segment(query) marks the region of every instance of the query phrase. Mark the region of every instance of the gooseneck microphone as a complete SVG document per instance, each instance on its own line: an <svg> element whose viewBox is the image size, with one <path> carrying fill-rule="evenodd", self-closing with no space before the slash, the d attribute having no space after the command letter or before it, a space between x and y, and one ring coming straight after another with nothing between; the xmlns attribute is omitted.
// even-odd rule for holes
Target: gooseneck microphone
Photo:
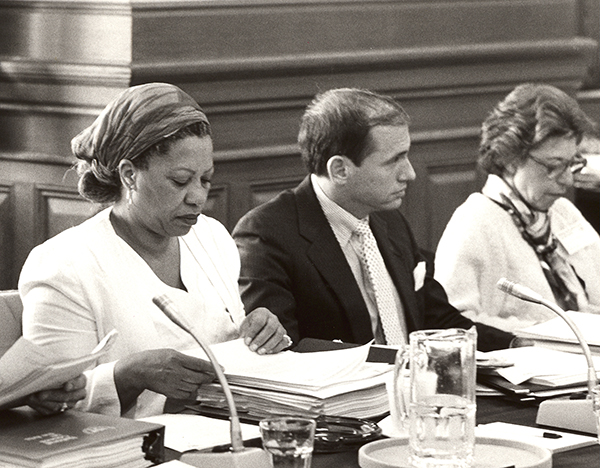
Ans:
<svg viewBox="0 0 600 468"><path fill-rule="evenodd" d="M179 460L187 464L201 468L221 468L225 467L238 468L262 468L269 465L270 458L267 452L257 447L244 447L242 438L240 422L232 393L223 371L210 347L201 339L200 335L196 333L193 325L187 321L185 317L178 312L175 306L167 295L163 294L153 298L153 302L170 320L192 336L208 357L215 371L224 392L229 410L230 418L231 452L215 451L211 452L201 451L186 451L181 456Z"/></svg>
<svg viewBox="0 0 600 468"><path fill-rule="evenodd" d="M526 287L511 281L505 278L501 278L496 285L501 291L525 301L543 305L551 310L558 315L564 320L574 333L582 349L586 359L588 367L588 376L587 383L589 396L592 397L592 390L597 384L597 375L594 366L591 352L588 344L585 340L580 330L564 310L554 303L544 299L541 295Z"/></svg>
<svg viewBox="0 0 600 468"><path fill-rule="evenodd" d="M597 421L593 408L593 387L597 385L597 377L594 367L591 351L580 330L564 310L554 303L545 299L539 294L524 286L515 283L503 277L497 284L498 288L504 292L525 301L540 304L550 309L562 318L575 334L587 361L588 367L588 376L587 380L588 396L585 400L557 399L548 399L540 403L536 419L536 425L546 426L597 434Z"/></svg>
<svg viewBox="0 0 600 468"><path fill-rule="evenodd" d="M229 409L230 415L230 422L231 444L233 452L240 452L244 450L243 442L240 423L236 407L231 390L222 369L212 351L194 331L193 326L186 321L184 317L179 314L171 300L165 294L154 297L151 301L174 323L191 335L204 351L207 355L215 371L224 392Z"/></svg>

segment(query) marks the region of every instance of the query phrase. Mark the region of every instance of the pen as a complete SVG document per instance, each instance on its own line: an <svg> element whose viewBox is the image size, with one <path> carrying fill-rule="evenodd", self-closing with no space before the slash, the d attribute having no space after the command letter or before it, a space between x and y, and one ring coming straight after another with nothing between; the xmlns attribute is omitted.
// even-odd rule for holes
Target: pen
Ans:
<svg viewBox="0 0 600 468"><path fill-rule="evenodd" d="M562 435L556 433L550 432L543 432L542 436L543 438L554 439L558 439L562 438Z"/></svg>

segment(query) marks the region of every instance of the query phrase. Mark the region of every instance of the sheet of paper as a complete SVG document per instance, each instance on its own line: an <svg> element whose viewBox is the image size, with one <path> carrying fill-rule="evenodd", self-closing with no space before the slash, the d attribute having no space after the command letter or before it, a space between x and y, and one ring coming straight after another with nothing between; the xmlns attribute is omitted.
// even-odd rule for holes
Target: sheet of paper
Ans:
<svg viewBox="0 0 600 468"><path fill-rule="evenodd" d="M488 424L478 425L476 429L476 436L485 436L502 438L526 442L544 447L555 453L566 451L581 447L593 445L598 443L598 439L594 437L575 434L559 431L500 422L496 422ZM544 434L549 435L549 437L544 437Z"/></svg>
<svg viewBox="0 0 600 468"><path fill-rule="evenodd" d="M386 364L375 364L365 365L369 350L370 344L352 348L310 353L297 353L290 351L269 355L259 355L251 351L244 343L242 339L212 345L211 348L220 365L224 368L225 373L231 383L242 383L246 378L250 382L261 380L280 382L306 389L318 389L343 382L362 380L379 375L389 370L390 366ZM188 354L203 358L207 358L201 349L188 351Z"/></svg>
<svg viewBox="0 0 600 468"><path fill-rule="evenodd" d="M117 330L112 330L96 347L90 354L77 358L63 361L58 360L43 347L34 344L22 337L0 358L0 406L13 402L24 396L46 389L55 388L76 377L95 363L97 359L108 351L117 337Z"/></svg>
<svg viewBox="0 0 600 468"><path fill-rule="evenodd" d="M159 465L161 468L191 468L194 466L177 460L173 460L166 462Z"/></svg>
<svg viewBox="0 0 600 468"><path fill-rule="evenodd" d="M408 437L408 432L398 427L398 426L391 415L388 415L377 423L379 427L380 427L382 431L382 435L392 438L404 437Z"/></svg>
<svg viewBox="0 0 600 468"><path fill-rule="evenodd" d="M192 450L199 450L227 444L231 443L230 430L230 424L229 420L225 420L210 418L198 415L186 414L164 414L140 419L146 421L161 424L165 426L165 439L164 443L165 447L181 452ZM258 426L241 423L241 427L243 440L249 440L254 438L261 437Z"/></svg>
<svg viewBox="0 0 600 468"><path fill-rule="evenodd" d="M516 335L522 337L531 338L550 339L574 343L578 342L575 334L564 320L560 317L557 317L542 323L516 331ZM589 345L600 346L600 315L588 313L569 311L566 314L575 324L581 332L584 338Z"/></svg>
<svg viewBox="0 0 600 468"><path fill-rule="evenodd" d="M496 369L498 373L510 382L516 385L520 384L532 378L538 378L546 380L548 385L554 384L558 385L583 382L587 380L587 361L583 355L570 353L534 346L506 349L484 353L489 357L512 362L513 366ZM600 357L593 357L595 368L600 370Z"/></svg>
<svg viewBox="0 0 600 468"><path fill-rule="evenodd" d="M339 382L325 386L310 388L291 385L286 385L285 383L262 381L258 383L249 379L242 383L235 379L229 379L237 384L236 388L243 386L248 393L254 387L259 393L264 390L283 391L282 389L290 390L290 392L284 392L284 397L289 398L298 397L304 395L310 397L323 399L333 397L337 395L355 392L362 389L376 387L384 384L388 374L393 372L393 368L389 365L386 372L380 372L375 376L366 375L362 378Z"/></svg>

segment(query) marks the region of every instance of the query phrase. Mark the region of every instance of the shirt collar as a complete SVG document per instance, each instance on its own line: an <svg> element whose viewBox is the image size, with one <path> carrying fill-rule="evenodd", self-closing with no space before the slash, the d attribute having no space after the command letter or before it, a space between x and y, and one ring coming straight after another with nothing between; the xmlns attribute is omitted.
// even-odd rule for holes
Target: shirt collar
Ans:
<svg viewBox="0 0 600 468"><path fill-rule="evenodd" d="M356 229L357 225L361 220L357 218L349 212L344 209L328 197L322 189L319 184L318 178L315 174L311 174L311 183L323 211L340 245L343 246L347 244ZM368 216L366 219L368 223Z"/></svg>

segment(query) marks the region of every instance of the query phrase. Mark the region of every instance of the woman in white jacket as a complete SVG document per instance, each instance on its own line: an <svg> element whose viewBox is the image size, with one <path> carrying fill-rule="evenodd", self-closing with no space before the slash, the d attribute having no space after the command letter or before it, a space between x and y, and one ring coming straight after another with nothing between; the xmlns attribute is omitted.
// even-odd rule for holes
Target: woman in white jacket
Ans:
<svg viewBox="0 0 600 468"><path fill-rule="evenodd" d="M557 88L541 84L525 84L518 87L496 106L482 125L479 165L489 174L481 193L474 193L455 211L442 236L436 252L435 277L444 287L451 303L471 319L511 331L553 318L554 314L541 305L525 302L505 294L496 288L497 281L503 277L528 287L565 309L599 313L600 309L600 237L579 211L565 196L573 185L575 175L584 169L586 161L579 153L578 146L584 134L593 131L593 125L572 98Z"/></svg>
<svg viewBox="0 0 600 468"><path fill-rule="evenodd" d="M92 125L72 140L72 150L79 160L80 193L89 200L109 206L87 221L58 235L32 250L22 271L19 286L24 306L23 335L33 342L51 347L60 355L73 358L88 353L114 328L119 334L116 343L94 369L87 371L87 397L77 404L77 409L133 417L141 417L161 413L167 398L179 399L196 398L198 387L214 378L212 367L207 361L191 357L181 352L197 346L193 337L170 320L152 302L155 296L165 293L208 344L243 337L252 350L262 353L278 352L288 344L284 330L277 318L266 309L257 309L246 316L237 287L240 265L239 255L232 237L218 221L202 215L214 170L209 122L199 106L191 97L175 86L162 83L152 83L129 88L108 105Z"/></svg>

